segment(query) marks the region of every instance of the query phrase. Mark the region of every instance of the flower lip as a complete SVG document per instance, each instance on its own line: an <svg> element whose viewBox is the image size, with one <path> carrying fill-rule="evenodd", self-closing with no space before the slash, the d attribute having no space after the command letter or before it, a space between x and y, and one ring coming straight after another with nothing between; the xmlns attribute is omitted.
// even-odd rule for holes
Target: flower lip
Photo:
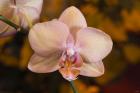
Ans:
<svg viewBox="0 0 140 93"><path fill-rule="evenodd" d="M59 71L62 75L63 77L69 81L71 81L77 79L77 78L80 73L80 69L83 63L83 62L78 52L77 53L74 47L69 47L65 49L60 59L59 64L60 68Z"/></svg>

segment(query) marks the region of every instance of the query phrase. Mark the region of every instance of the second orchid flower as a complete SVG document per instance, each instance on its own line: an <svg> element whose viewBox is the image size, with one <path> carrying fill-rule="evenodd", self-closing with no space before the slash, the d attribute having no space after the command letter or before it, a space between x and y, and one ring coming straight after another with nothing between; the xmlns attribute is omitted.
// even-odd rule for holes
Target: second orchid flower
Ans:
<svg viewBox="0 0 140 93"><path fill-rule="evenodd" d="M0 15L4 16L6 18L16 24L24 28L25 29L26 29L32 26L32 24L36 23L38 20L39 19L42 8L43 0L0 0ZM0 20L0 37L5 36L7 36L12 34L16 32L16 30L12 27L5 23Z"/></svg>

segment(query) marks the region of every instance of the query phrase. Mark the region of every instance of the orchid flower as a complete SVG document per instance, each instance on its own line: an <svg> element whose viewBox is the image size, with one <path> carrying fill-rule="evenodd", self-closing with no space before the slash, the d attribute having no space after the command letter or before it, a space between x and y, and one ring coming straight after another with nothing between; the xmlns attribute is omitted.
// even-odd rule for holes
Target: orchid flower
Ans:
<svg viewBox="0 0 140 93"><path fill-rule="evenodd" d="M87 27L87 24L85 19L83 15L76 7L72 6L68 8L67 8L61 15L59 19L55 19L51 21L40 23L35 24L29 33L29 41L32 48L35 52L31 58L29 62L28 67L31 71L38 73L47 73L52 72L58 70L66 80L71 81L77 79L77 76L80 75L91 77L96 77L102 75L104 72L104 66L102 62L102 59L108 55L112 48L112 41L110 37L110 36L98 29L90 27Z"/></svg>
<svg viewBox="0 0 140 93"><path fill-rule="evenodd" d="M41 11L43 2L43 0L0 0L0 15L1 15L5 17L14 23L24 28L25 29L26 29L32 26L32 24L33 24L38 21L38 20L40 16ZM16 30L12 27L5 23L1 21L0 22L0 36L5 36L10 35L16 32Z"/></svg>

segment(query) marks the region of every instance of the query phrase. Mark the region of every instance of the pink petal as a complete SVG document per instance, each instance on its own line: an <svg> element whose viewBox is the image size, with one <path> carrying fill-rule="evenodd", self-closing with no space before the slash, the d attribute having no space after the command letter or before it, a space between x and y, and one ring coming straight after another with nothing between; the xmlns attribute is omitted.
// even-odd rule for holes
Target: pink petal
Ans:
<svg viewBox="0 0 140 93"><path fill-rule="evenodd" d="M16 29L0 21L0 27L1 25L0 30L0 37L3 37L15 34L17 32Z"/></svg>
<svg viewBox="0 0 140 93"><path fill-rule="evenodd" d="M0 15L1 15L12 21L14 21L14 23L17 23L17 21L13 18L14 10L9 7L11 2L10 0L1 0L0 3ZM11 27L7 24L0 20L0 37L1 37L5 36L10 35L16 32L16 30L12 27Z"/></svg>
<svg viewBox="0 0 140 93"><path fill-rule="evenodd" d="M88 27L87 26L87 24L85 19L83 15L80 11L80 10L73 6L70 7L65 10L64 11L61 15L59 19L61 21L68 25L68 27L69 27L71 31L76 30L80 28Z"/></svg>
<svg viewBox="0 0 140 93"><path fill-rule="evenodd" d="M15 34L17 31L14 27L12 27L9 25L0 20L0 37L3 37ZM18 25L19 23L20 22L18 17L16 16L12 16L12 18L9 18L9 20L14 23ZM4 17L8 18L7 16Z"/></svg>
<svg viewBox="0 0 140 93"><path fill-rule="evenodd" d="M38 54L44 56L50 55L51 54L57 51L62 51L66 46L66 41L69 35L69 30L66 25L56 20L52 20L54 21L43 22L45 23L39 23L33 26L29 33L29 41L33 50Z"/></svg>
<svg viewBox="0 0 140 93"><path fill-rule="evenodd" d="M84 62L82 68L81 66L80 75L91 77L95 77L100 76L103 74L104 74L104 66L102 62L103 61L98 61L100 62L96 62L88 63Z"/></svg>
<svg viewBox="0 0 140 93"><path fill-rule="evenodd" d="M111 39L110 36L109 36L100 30L99 29L91 28L83 28L85 29L80 29L82 30L77 33L77 38L76 45L77 49L84 59L88 60L88 62L97 62L101 60L109 54L112 49L112 46L113 44Z"/></svg>
<svg viewBox="0 0 140 93"><path fill-rule="evenodd" d="M12 9L8 6L10 6L11 0L0 0L0 14L2 15L3 14L7 14L5 13L9 12L9 9L11 12ZM9 16L10 16L10 15L9 14Z"/></svg>
<svg viewBox="0 0 140 93"><path fill-rule="evenodd" d="M59 69L60 68L58 63L59 59L59 55L56 54L58 53L55 54L48 57L45 57L39 56L36 54L33 55L30 60L28 65L28 69L32 71L32 72L41 73L46 73L55 71Z"/></svg>
<svg viewBox="0 0 140 93"><path fill-rule="evenodd" d="M3 37L15 34L17 31L14 27L12 27L9 25L0 20L0 37ZM16 16L12 16L12 14L8 14L3 16L8 19L12 22L16 24L19 24L19 18ZM10 17L6 15L11 15L11 17Z"/></svg>

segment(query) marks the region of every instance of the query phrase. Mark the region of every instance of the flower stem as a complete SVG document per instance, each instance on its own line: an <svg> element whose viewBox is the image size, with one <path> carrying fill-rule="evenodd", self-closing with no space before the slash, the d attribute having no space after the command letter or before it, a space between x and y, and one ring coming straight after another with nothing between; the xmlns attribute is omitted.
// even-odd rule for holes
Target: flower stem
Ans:
<svg viewBox="0 0 140 93"><path fill-rule="evenodd" d="M22 30L21 29L21 27L12 22L6 18L4 16L0 15L0 20L13 27L18 31Z"/></svg>
<svg viewBox="0 0 140 93"><path fill-rule="evenodd" d="M74 93L78 93L75 86L73 81L70 81L70 84L72 88L73 92Z"/></svg>

